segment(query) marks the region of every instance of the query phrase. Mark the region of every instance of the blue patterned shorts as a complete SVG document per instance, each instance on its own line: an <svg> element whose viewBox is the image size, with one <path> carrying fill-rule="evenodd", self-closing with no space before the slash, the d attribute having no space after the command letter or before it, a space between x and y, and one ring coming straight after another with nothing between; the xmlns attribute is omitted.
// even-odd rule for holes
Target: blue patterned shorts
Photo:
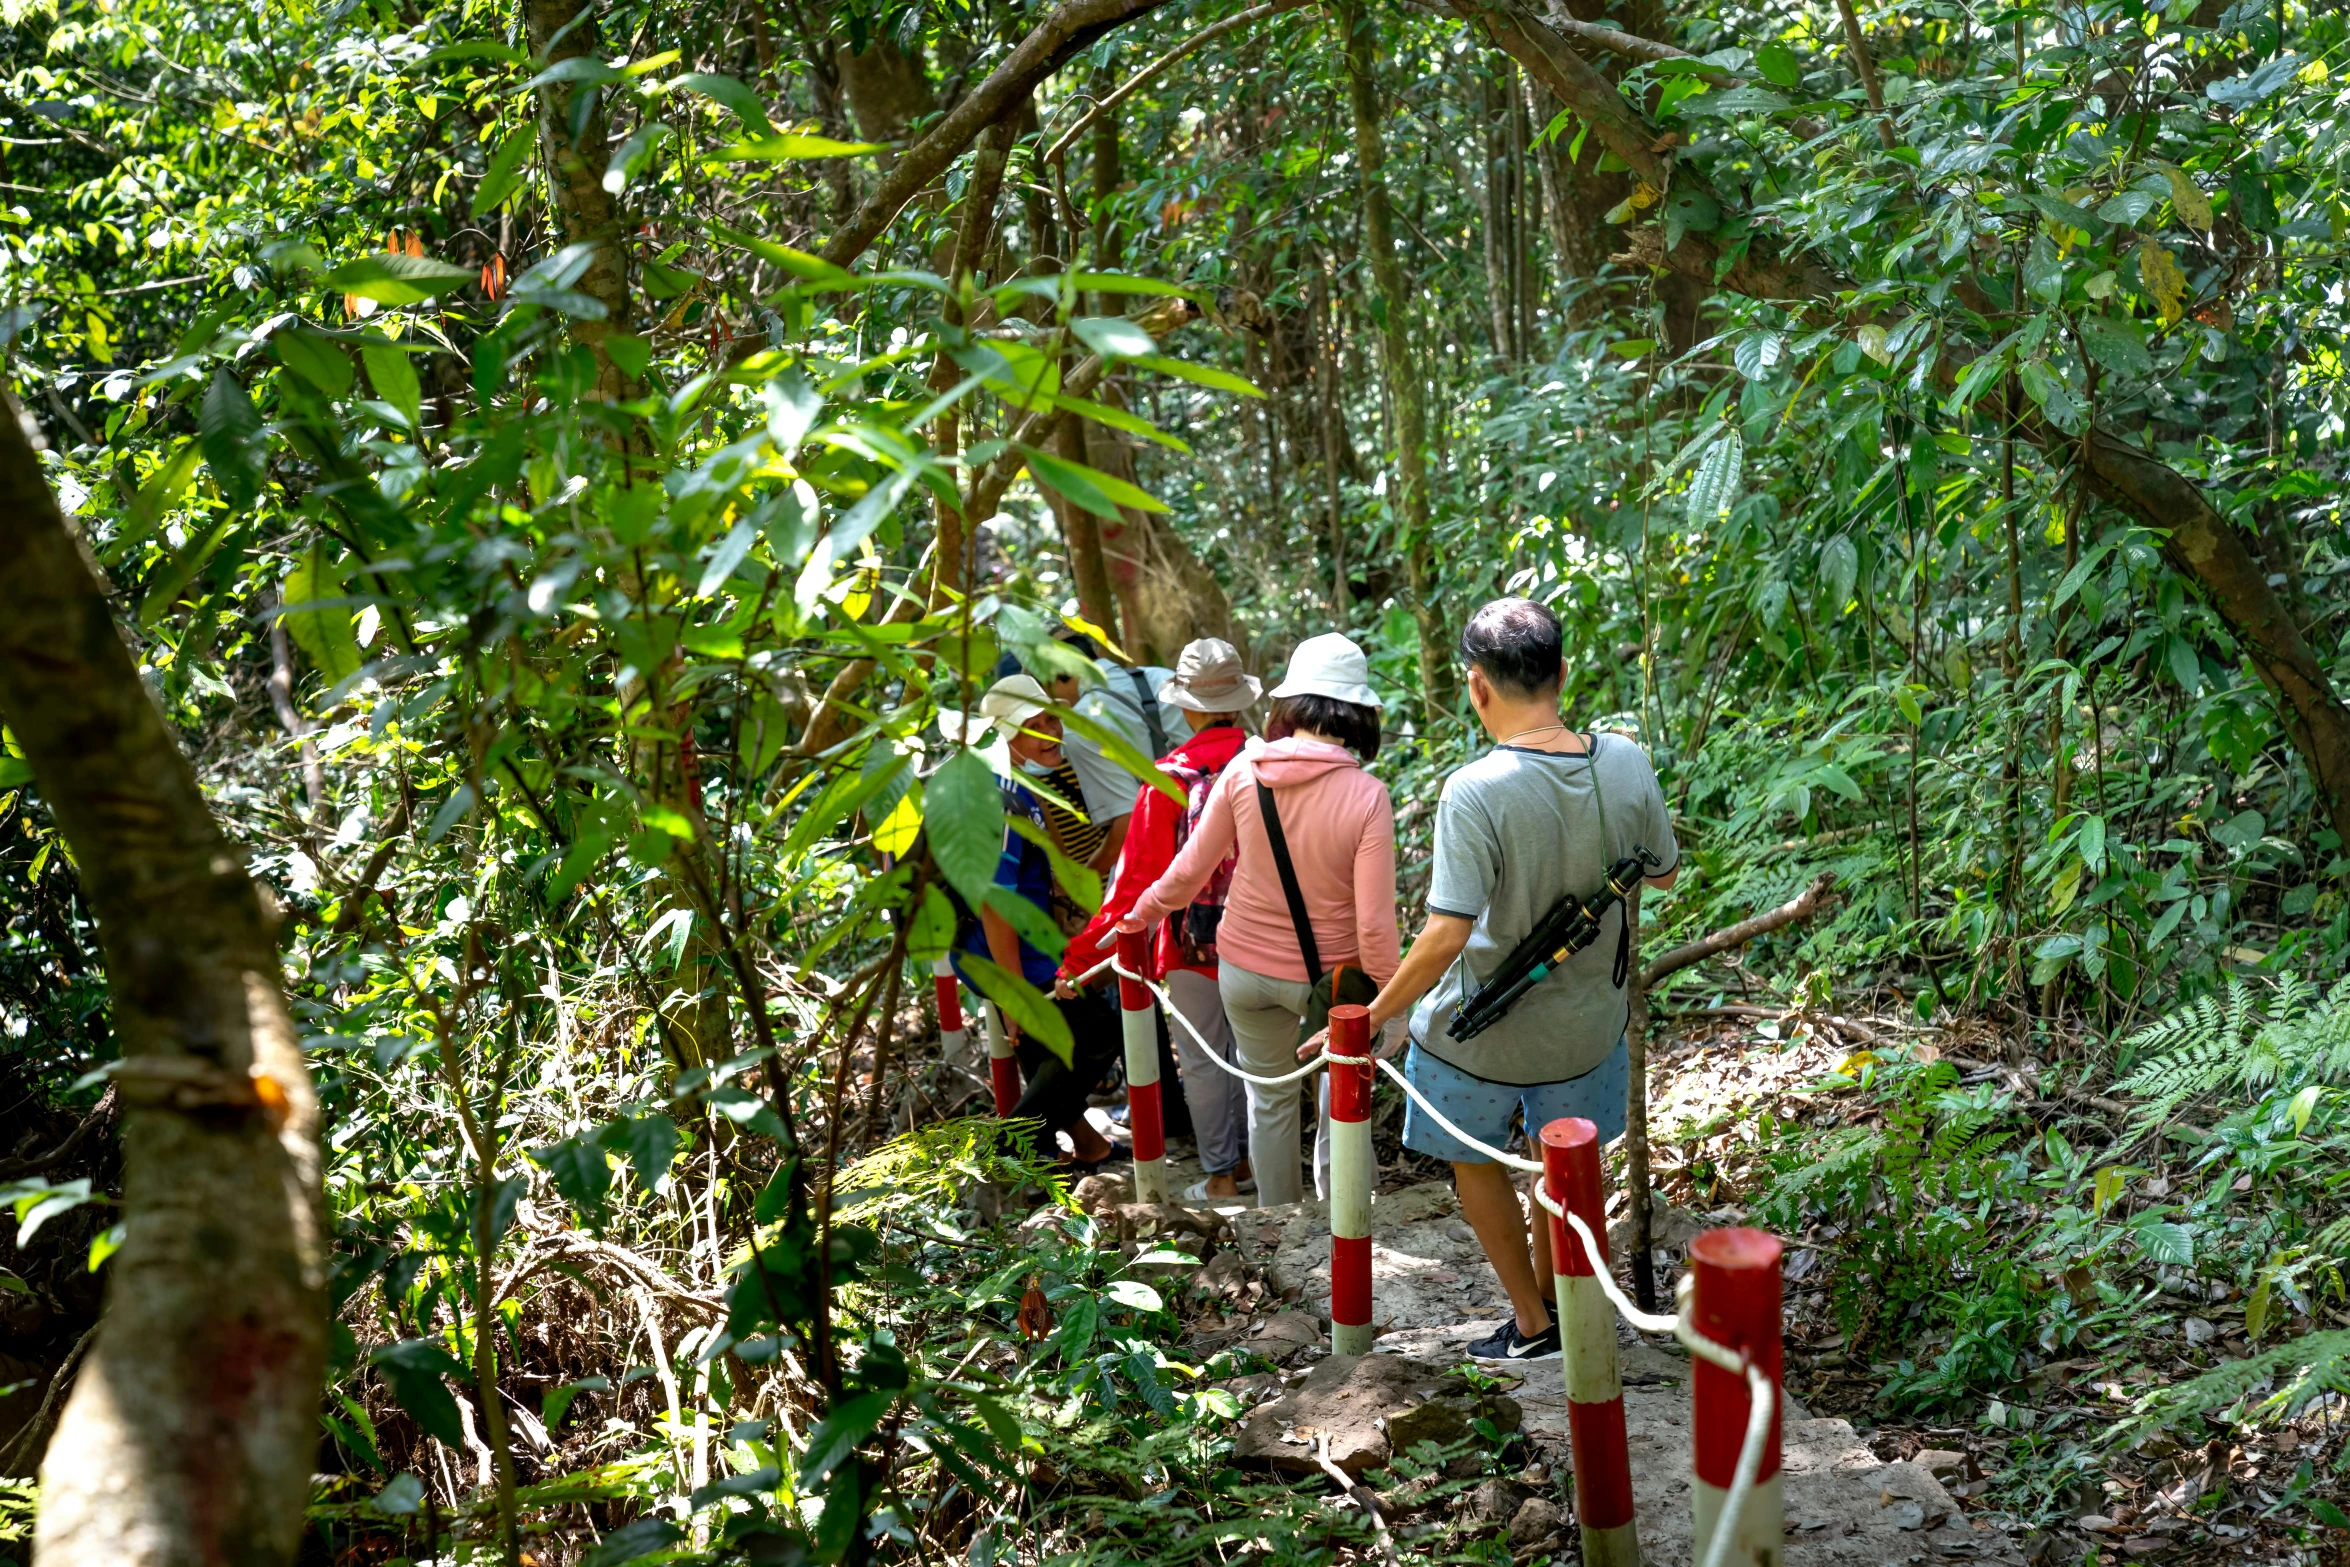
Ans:
<svg viewBox="0 0 2350 1567"><path fill-rule="evenodd" d="M1627 1044L1622 1038L1604 1062L1578 1078L1556 1083L1520 1086L1487 1082L1434 1058L1413 1041L1403 1066L1406 1078L1461 1130L1495 1148L1505 1148L1518 1116L1531 1141L1550 1120L1579 1116L1595 1123L1603 1146L1621 1136L1625 1128L1629 1079ZM1408 1098L1402 1143L1413 1152L1455 1163L1490 1163L1488 1156L1462 1143Z"/></svg>

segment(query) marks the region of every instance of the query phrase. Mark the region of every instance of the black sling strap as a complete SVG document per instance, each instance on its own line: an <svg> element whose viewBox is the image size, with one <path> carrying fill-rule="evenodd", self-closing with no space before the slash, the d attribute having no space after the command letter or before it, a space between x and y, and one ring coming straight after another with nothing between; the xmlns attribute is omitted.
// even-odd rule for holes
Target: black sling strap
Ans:
<svg viewBox="0 0 2350 1567"><path fill-rule="evenodd" d="M1318 984L1324 973L1302 894L1271 790L1260 780L1256 786L1260 810L1310 984Z"/></svg>
<svg viewBox="0 0 2350 1567"><path fill-rule="evenodd" d="M1135 690L1137 702L1151 738L1153 758L1165 756L1169 750L1168 737L1159 714L1156 696L1140 670L1130 667L1126 671Z"/></svg>

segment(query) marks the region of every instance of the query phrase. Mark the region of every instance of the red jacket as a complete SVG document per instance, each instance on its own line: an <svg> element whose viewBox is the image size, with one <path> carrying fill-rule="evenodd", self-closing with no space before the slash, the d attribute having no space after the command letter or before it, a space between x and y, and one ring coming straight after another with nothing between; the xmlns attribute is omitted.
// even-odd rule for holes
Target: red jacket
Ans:
<svg viewBox="0 0 2350 1567"><path fill-rule="evenodd" d="M1098 913L1067 945L1060 973L1072 979L1110 956L1115 947L1115 926L1174 862L1185 807L1154 786L1138 785L1137 801L1110 888ZM1218 773L1242 751L1247 737L1237 725L1224 724L1199 731L1171 750L1161 763L1178 758L1190 766ZM1164 920L1151 933L1149 978L1158 979L1171 969L1186 968L1213 975L1217 968L1184 963L1169 920Z"/></svg>

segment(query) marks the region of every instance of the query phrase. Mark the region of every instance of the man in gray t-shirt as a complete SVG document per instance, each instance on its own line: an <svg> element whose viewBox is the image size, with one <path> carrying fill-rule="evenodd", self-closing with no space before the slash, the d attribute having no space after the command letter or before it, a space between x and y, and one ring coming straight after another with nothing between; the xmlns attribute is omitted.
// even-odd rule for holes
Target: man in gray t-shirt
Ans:
<svg viewBox="0 0 2350 1567"><path fill-rule="evenodd" d="M1555 615L1532 601L1507 598L1487 605L1471 618L1460 639L1472 702L1496 749L1448 778L1440 800L1427 925L1369 1009L1375 1032L1395 1018L1410 1017L1406 1079L1469 1138L1498 1149L1519 1120L1532 1140L1553 1119L1578 1116L1595 1122L1604 1141L1622 1134L1629 1083L1625 1045L1628 910L1608 909L1596 939L1527 991L1497 1021L1468 1041L1450 1037L1455 1006L1489 978L1564 894L1593 899L1610 865L1645 848L1655 861L1644 885L1667 888L1677 875L1679 853L1664 798L1642 748L1619 735L1577 733L1559 719L1564 637ZM1404 1146L1452 1163L1460 1204L1511 1300L1515 1318L1469 1349L1477 1358L1513 1361L1554 1358L1561 1352L1546 1288L1551 1272L1546 1222L1532 1226L1504 1167L1411 1103L1405 1115Z"/></svg>
<svg viewBox="0 0 2350 1567"><path fill-rule="evenodd" d="M1456 1042L1449 1034L1455 1008L1489 979L1562 896L1598 893L1608 867L1643 847L1669 870L1679 854L1665 801L1642 748L1615 733L1563 737L1575 750L1543 750L1506 743L1447 778L1437 811L1429 913L1472 922L1465 948L1411 1013L1410 1039L1438 1060L1486 1083L1528 1087L1580 1078L1602 1065L1624 1035L1629 995L1619 964L1627 960L1627 911L1619 904L1604 915L1599 937L1519 998L1505 1015L1469 1040Z"/></svg>

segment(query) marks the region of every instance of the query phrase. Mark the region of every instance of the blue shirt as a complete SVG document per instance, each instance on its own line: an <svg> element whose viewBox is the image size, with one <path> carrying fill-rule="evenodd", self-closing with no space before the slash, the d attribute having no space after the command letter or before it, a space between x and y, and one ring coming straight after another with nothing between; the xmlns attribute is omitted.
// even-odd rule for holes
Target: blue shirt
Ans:
<svg viewBox="0 0 2350 1567"><path fill-rule="evenodd" d="M1002 849L993 883L1031 905L1042 917L1050 918L1052 882L1049 854L1041 845L1014 830L1007 821ZM1017 782L999 779L1003 806L1007 816L1026 819L1041 833L1048 831L1042 805L1035 795ZM1058 961L1023 938L1018 941L1022 977L1041 990L1050 990L1058 968ZM957 972L963 973L961 957L966 954L992 960L982 919L971 918L956 957Z"/></svg>

